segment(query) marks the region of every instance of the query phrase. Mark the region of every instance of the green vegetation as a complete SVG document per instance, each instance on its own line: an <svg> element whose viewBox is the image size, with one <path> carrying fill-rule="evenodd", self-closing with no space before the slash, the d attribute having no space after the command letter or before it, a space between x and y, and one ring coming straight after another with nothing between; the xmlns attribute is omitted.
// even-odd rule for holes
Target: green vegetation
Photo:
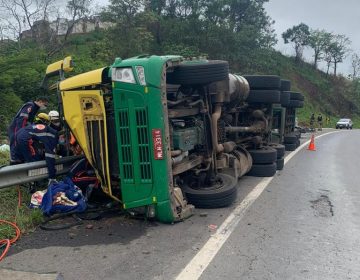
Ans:
<svg viewBox="0 0 360 280"><path fill-rule="evenodd" d="M9 152L0 151L0 166L5 165L9 163L10 156Z"/></svg>
<svg viewBox="0 0 360 280"><path fill-rule="evenodd" d="M21 200L22 202L20 207L18 207L18 196L19 198L18 188L14 187L9 189L4 190L0 190L0 215L1 219L16 223L20 229L22 233L27 233L33 230L43 219L42 212L38 209L29 209L27 204L28 204L30 200L30 196L28 192L25 188L21 188ZM10 226L6 224L0 224L0 239L14 238L14 229Z"/></svg>
<svg viewBox="0 0 360 280"><path fill-rule="evenodd" d="M247 0L243 1L227 0L203 1L172 1L170 5L165 1L113 0L101 13L101 20L112 24L110 28L82 34L72 34L61 37L51 36L49 29L43 30L41 34L18 41L0 41L0 48L0 125L0 134L5 135L8 124L22 103L43 93L39 86L47 64L63 58L68 55L72 55L75 61L75 74L111 64L116 56L125 58L145 53L154 54L179 54L187 57L206 56L210 59L223 59L229 61L232 72L243 74L276 74L292 81L292 90L303 92L306 98L305 107L299 111L299 122L307 122L311 112L321 113L334 119L347 116L353 118L356 126L360 118L360 87L354 71L351 80L343 77L328 74L316 69L316 63L326 58L326 46L330 41L335 43L336 36L323 30L311 30L304 24L290 28L283 35L284 39L295 44L300 51L308 44L312 47L316 56L313 65L302 62L300 52L295 58L283 56L272 48L275 43L275 35L271 27L272 21L267 15L263 6L267 0ZM73 15L79 16L88 13L86 6L89 1L80 1L80 6L72 7ZM51 95L52 107L56 108L57 98Z"/></svg>

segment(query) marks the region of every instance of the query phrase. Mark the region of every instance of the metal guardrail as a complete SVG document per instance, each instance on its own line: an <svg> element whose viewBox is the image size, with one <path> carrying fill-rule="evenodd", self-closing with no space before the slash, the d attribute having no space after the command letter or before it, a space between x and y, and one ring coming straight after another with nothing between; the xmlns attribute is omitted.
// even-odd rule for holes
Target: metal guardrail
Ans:
<svg viewBox="0 0 360 280"><path fill-rule="evenodd" d="M38 161L36 162L26 163L22 164L7 166L0 168L0 189L26 183L38 181L48 178L48 171L46 161ZM72 156L56 159L55 165L56 171L56 175L62 175L67 173L74 162L84 157L82 156Z"/></svg>

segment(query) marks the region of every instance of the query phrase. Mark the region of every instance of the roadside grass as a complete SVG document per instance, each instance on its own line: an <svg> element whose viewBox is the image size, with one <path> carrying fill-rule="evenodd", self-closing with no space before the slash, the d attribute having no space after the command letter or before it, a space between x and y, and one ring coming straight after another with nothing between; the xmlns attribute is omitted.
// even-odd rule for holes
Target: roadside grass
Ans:
<svg viewBox="0 0 360 280"><path fill-rule="evenodd" d="M9 164L9 161L10 157L9 152L0 151L0 166Z"/></svg>
<svg viewBox="0 0 360 280"><path fill-rule="evenodd" d="M30 202L31 196L28 191L26 187L20 187L21 199L21 205L22 206L18 207L19 194L18 196L18 187L14 186L6 189L0 190L0 219L16 223L21 230L22 234L32 232L38 224L43 221L43 215L40 209L33 209L27 208ZM13 238L15 234L14 230L11 226L6 224L0 223L0 240L3 239ZM4 152L0 152L0 165L8 164L9 160L9 154Z"/></svg>
<svg viewBox="0 0 360 280"><path fill-rule="evenodd" d="M43 221L43 215L40 209L32 209L28 208L31 196L26 188L20 186L21 198L21 205L22 206L18 207L18 187L13 187L4 190L0 190L0 216L2 220L4 220L15 223L20 229L22 234L30 232L34 230L37 225ZM13 238L15 233L13 228L9 225L0 223L0 240L2 239Z"/></svg>

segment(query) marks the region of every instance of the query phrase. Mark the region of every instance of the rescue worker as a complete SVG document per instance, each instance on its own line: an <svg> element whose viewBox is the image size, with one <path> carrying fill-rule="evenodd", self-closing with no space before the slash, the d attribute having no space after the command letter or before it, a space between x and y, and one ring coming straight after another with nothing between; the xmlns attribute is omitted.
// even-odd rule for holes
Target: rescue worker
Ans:
<svg viewBox="0 0 360 280"><path fill-rule="evenodd" d="M46 114L42 113L43 115L36 119L34 124L31 124L19 130L16 135L15 159L25 162L31 162L43 159L41 154L40 154L34 149L33 144L36 141L40 142L44 145L45 153L45 158L48 170L49 176L49 186L52 182L56 182L55 177L56 173L55 166L55 149L58 142L58 134L56 130L50 127L49 118ZM47 121L44 116L45 115L47 116Z"/></svg>
<svg viewBox="0 0 360 280"><path fill-rule="evenodd" d="M50 126L54 129L58 131L62 130L61 129L61 125L59 112L55 110L52 110L48 113L50 121Z"/></svg>
<svg viewBox="0 0 360 280"><path fill-rule="evenodd" d="M310 118L310 130L313 131L314 131L314 128L315 116L313 112Z"/></svg>
<svg viewBox="0 0 360 280"><path fill-rule="evenodd" d="M50 127L54 129L59 132L58 133L59 139L56 151L57 155L61 156L62 157L68 156L71 154L68 150L68 146L66 142L66 137L64 129L63 131L62 129L59 112L55 110L53 110L48 113L50 120Z"/></svg>
<svg viewBox="0 0 360 280"><path fill-rule="evenodd" d="M9 142L10 146L10 165L18 163L15 159L15 153L16 139L17 133L20 129L24 127L30 123L32 123L39 109L44 110L48 104L48 99L45 97L38 97L35 101L31 101L24 104L17 113L11 123L8 129Z"/></svg>
<svg viewBox="0 0 360 280"><path fill-rule="evenodd" d="M321 131L322 131L322 129L323 119L321 114L320 112L317 118L318 126L318 130Z"/></svg>

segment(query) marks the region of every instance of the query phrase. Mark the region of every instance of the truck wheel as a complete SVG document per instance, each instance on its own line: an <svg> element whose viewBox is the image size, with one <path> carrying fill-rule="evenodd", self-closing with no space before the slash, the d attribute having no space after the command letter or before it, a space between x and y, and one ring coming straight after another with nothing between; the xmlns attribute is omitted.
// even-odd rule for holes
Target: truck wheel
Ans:
<svg viewBox="0 0 360 280"><path fill-rule="evenodd" d="M298 130L293 131L295 132L291 132L299 139L301 138L301 132Z"/></svg>
<svg viewBox="0 0 360 280"><path fill-rule="evenodd" d="M291 81L289 80L287 80L281 79L281 91L290 91L291 85Z"/></svg>
<svg viewBox="0 0 360 280"><path fill-rule="evenodd" d="M289 105L290 100L290 96L289 92L282 91L280 97L280 105L281 103L282 107L285 107Z"/></svg>
<svg viewBox="0 0 360 280"><path fill-rule="evenodd" d="M299 103L298 107L295 108L303 108L304 106L304 101L299 101L298 105Z"/></svg>
<svg viewBox="0 0 360 280"><path fill-rule="evenodd" d="M271 177L275 175L277 166L276 165L275 161L274 163L268 164L253 164L252 168L251 169L246 175L250 176L259 177Z"/></svg>
<svg viewBox="0 0 360 280"><path fill-rule="evenodd" d="M278 160L277 158L276 165L277 166L276 169L279 170L283 170L284 166L284 158L279 158Z"/></svg>
<svg viewBox="0 0 360 280"><path fill-rule="evenodd" d="M285 92L289 92L290 96L291 101L292 100L295 100L304 101L304 95L301 93L299 92L287 91Z"/></svg>
<svg viewBox="0 0 360 280"><path fill-rule="evenodd" d="M280 103L280 91L278 90L250 90L248 98L245 100L249 103L262 103L269 104L276 103Z"/></svg>
<svg viewBox="0 0 360 280"><path fill-rule="evenodd" d="M295 133L291 133L284 136L284 143L287 144L293 144L297 142L298 138L298 137Z"/></svg>
<svg viewBox="0 0 360 280"><path fill-rule="evenodd" d="M290 143L292 144L288 143L285 143L284 146L285 146L285 150L288 151L294 151L297 147L296 148L296 143Z"/></svg>
<svg viewBox="0 0 360 280"><path fill-rule="evenodd" d="M271 89L276 90L280 90L281 86L281 81L279 76L271 75L243 75L243 76L248 82L251 90L252 89L267 89L267 90Z"/></svg>
<svg viewBox="0 0 360 280"><path fill-rule="evenodd" d="M277 159L282 158L285 154L285 146L281 144L275 143L269 143L268 146L276 150L277 152Z"/></svg>
<svg viewBox="0 0 360 280"><path fill-rule="evenodd" d="M292 108L302 108L304 105L304 101L296 100L294 100L290 99L289 104L286 106L283 107Z"/></svg>
<svg viewBox="0 0 360 280"><path fill-rule="evenodd" d="M204 84L208 84L214 82L228 79L229 69L228 61L214 60L213 61L203 62L185 62L176 67L173 72L167 73L167 83L172 84L191 85Z"/></svg>
<svg viewBox="0 0 360 280"><path fill-rule="evenodd" d="M237 187L236 189L237 180L233 177L229 175L220 173L217 175L218 179L212 186L208 186L201 188L193 188L187 185L182 186L182 190L183 190L187 198L188 202L192 204L197 208L217 208L229 206L236 199L237 193Z"/></svg>
<svg viewBox="0 0 360 280"><path fill-rule="evenodd" d="M260 149L252 150L248 150L253 160L253 163L256 164L267 164L275 162L277 158L277 151L271 147L267 147L265 146Z"/></svg>

